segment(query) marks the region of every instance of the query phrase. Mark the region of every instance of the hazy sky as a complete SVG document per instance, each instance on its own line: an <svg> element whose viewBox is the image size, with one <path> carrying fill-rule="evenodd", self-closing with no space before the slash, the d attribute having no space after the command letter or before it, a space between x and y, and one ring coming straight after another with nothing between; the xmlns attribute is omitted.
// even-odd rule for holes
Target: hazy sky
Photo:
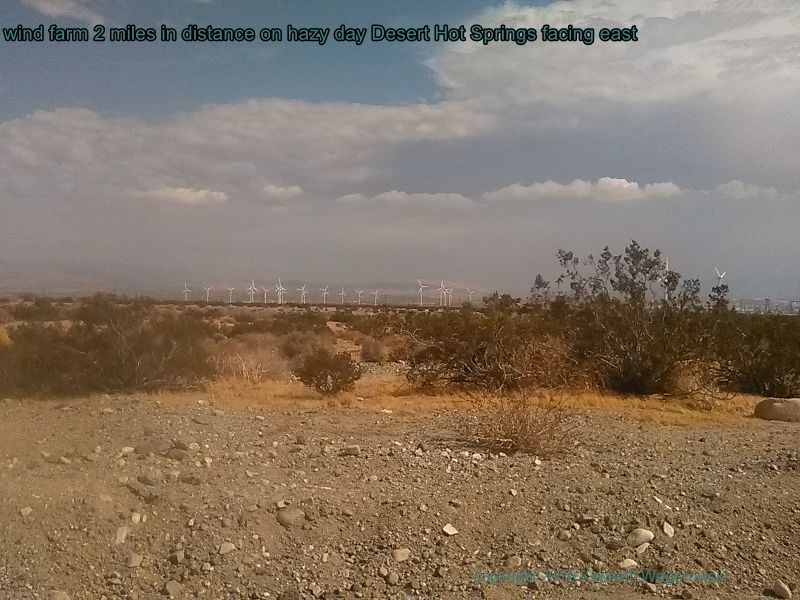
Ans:
<svg viewBox="0 0 800 600"><path fill-rule="evenodd" d="M537 272L554 277L559 247L585 253L610 245L619 250L631 239L665 252L673 269L712 282L714 265L727 272L734 297L800 297L800 3L776 0L625 0L518 3L386 1L290 1L174 0L170 2L87 0L6 0L0 8L0 27L51 25L79 27L222 25L260 27L460 24L599 27L638 25L639 43L426 43L303 44L289 43L10 43L0 40L0 289L170 287L243 284L250 277L357 285L423 279L489 289L525 290Z"/></svg>

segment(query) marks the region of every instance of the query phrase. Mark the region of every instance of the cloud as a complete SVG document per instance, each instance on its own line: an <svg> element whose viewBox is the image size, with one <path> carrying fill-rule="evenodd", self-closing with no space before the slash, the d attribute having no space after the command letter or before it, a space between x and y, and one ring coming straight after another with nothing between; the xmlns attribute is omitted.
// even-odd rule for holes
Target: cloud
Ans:
<svg viewBox="0 0 800 600"><path fill-rule="evenodd" d="M296 185L286 186L279 186L268 184L263 189L264 196L270 204L277 205L282 205L303 197L304 193L301 187Z"/></svg>
<svg viewBox="0 0 800 600"><path fill-rule="evenodd" d="M733 180L726 183L718 185L714 191L720 196L727 199L738 200L773 199L777 198L779 195L778 191L773 187L764 187L747 183L737 180Z"/></svg>
<svg viewBox="0 0 800 600"><path fill-rule="evenodd" d="M134 196L151 200L165 202L190 205L199 205L228 202L228 196L222 192L206 189L199 189L180 187L164 187L145 191L134 192Z"/></svg>
<svg viewBox="0 0 800 600"><path fill-rule="evenodd" d="M50 17L66 17L90 24L101 24L106 21L100 14L89 8L83 3L76 0L22 0L23 4L45 16Z"/></svg>
<svg viewBox="0 0 800 600"><path fill-rule="evenodd" d="M594 183L577 178L567 185L550 180L529 185L515 184L495 191L483 193L482 198L489 202L512 201L523 201L589 199L605 202L626 202L673 198L683 194L681 188L672 182L660 183L649 183L642 186L639 183L618 178L602 177Z"/></svg>

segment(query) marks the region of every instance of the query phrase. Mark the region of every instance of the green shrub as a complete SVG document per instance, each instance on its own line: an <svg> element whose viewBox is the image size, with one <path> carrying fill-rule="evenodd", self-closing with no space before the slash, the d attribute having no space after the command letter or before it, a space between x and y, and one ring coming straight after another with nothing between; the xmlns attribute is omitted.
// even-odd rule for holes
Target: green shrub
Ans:
<svg viewBox="0 0 800 600"><path fill-rule="evenodd" d="M333 395L354 389L355 383L361 376L360 366L346 353L335 354L323 348L319 348L307 355L295 368L293 372L300 381L323 395Z"/></svg>

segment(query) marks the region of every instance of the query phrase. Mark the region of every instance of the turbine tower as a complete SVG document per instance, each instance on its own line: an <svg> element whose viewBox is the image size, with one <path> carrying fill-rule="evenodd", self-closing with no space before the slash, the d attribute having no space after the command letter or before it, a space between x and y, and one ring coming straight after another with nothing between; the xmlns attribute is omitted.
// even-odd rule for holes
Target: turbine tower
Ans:
<svg viewBox="0 0 800 600"><path fill-rule="evenodd" d="M345 303L345 289L346 288L342 287L340 293L341 303L342 307Z"/></svg>
<svg viewBox="0 0 800 600"><path fill-rule="evenodd" d="M306 305L306 297L307 293L306 289L306 285L305 284L301 287L296 290L301 292L300 297L300 303L304 305L305 303Z"/></svg>
<svg viewBox="0 0 800 600"><path fill-rule="evenodd" d="M373 292L374 300L374 306L377 307L378 303L379 294L379 290L377 289Z"/></svg>
<svg viewBox="0 0 800 600"><path fill-rule="evenodd" d="M287 289L282 286L282 284L280 277L278 283L275 288L277 295L277 302L280 306L284 304L284 295Z"/></svg>
<svg viewBox="0 0 800 600"><path fill-rule="evenodd" d="M722 280L726 274L726 271L721 273L720 272L717 267L715 267L715 271L718 279L718 286L721 286L722 282Z"/></svg>
<svg viewBox="0 0 800 600"><path fill-rule="evenodd" d="M420 280L418 280L419 287L418 291L419 297L419 305L421 308L424 304L423 299L423 290L429 286L422 284Z"/></svg>
<svg viewBox="0 0 800 600"><path fill-rule="evenodd" d="M258 292L258 288L255 285L254 278L252 278L251 283L248 289L248 291L249 303L253 303L255 298L255 294Z"/></svg>
<svg viewBox="0 0 800 600"><path fill-rule="evenodd" d="M229 292L229 304L232 304L232 294L235 289L236 288L229 287L227 288L226 288Z"/></svg>
<svg viewBox="0 0 800 600"><path fill-rule="evenodd" d="M445 301L446 306L452 306L452 296L453 288L447 288L445 291L445 297L446 303Z"/></svg>
<svg viewBox="0 0 800 600"><path fill-rule="evenodd" d="M468 303L472 304L472 297L476 290L471 290L468 288L466 288L466 292L468 293Z"/></svg>
<svg viewBox="0 0 800 600"><path fill-rule="evenodd" d="M322 299L322 303L324 307L326 305L326 301L328 294L328 287L330 286L326 286L323 288L319 288L319 291L321 291Z"/></svg>
<svg viewBox="0 0 800 600"><path fill-rule="evenodd" d="M440 288L436 288L439 293L440 302L440 306L444 306L445 305L446 295L446 289L444 286L443 280L440 284Z"/></svg>
<svg viewBox="0 0 800 600"><path fill-rule="evenodd" d="M363 295L364 290L357 290L359 289L355 290L358 296L357 300L357 304L360 305L361 305L362 293Z"/></svg>
<svg viewBox="0 0 800 600"><path fill-rule="evenodd" d="M268 304L268 292L269 292L268 288L262 286L263 295L264 301L263 301L265 305Z"/></svg>
<svg viewBox="0 0 800 600"><path fill-rule="evenodd" d="M187 284L185 283L183 292L182 292L184 296L184 302L188 302L189 296L191 294L191 290L189 289Z"/></svg>
<svg viewBox="0 0 800 600"><path fill-rule="evenodd" d="M206 303L209 303L210 299L210 291L213 289L210 287L203 287L202 289L204 290L205 294L205 299Z"/></svg>

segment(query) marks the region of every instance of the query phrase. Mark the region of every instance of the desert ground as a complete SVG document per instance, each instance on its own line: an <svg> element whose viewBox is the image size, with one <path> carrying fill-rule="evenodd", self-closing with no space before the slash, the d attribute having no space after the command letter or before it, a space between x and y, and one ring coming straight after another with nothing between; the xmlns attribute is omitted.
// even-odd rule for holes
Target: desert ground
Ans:
<svg viewBox="0 0 800 600"><path fill-rule="evenodd" d="M737 398L718 411L696 411L666 402L583 394L571 399L574 426L564 450L551 456L493 454L469 442L455 427L470 405L453 396L422 396L402 391L398 375L375 373L362 378L354 391L329 402L292 380L247 386L222 381L203 391L176 394L107 396L58 401L0 400L0 599L301 598L638 598L646 594L666 598L753 599L772 596L778 579L791 589L800 580L798 424L761 421L748 417L755 399ZM684 574L683 581L592 580L628 570ZM534 573L522 586L510 578L517 573Z"/></svg>

